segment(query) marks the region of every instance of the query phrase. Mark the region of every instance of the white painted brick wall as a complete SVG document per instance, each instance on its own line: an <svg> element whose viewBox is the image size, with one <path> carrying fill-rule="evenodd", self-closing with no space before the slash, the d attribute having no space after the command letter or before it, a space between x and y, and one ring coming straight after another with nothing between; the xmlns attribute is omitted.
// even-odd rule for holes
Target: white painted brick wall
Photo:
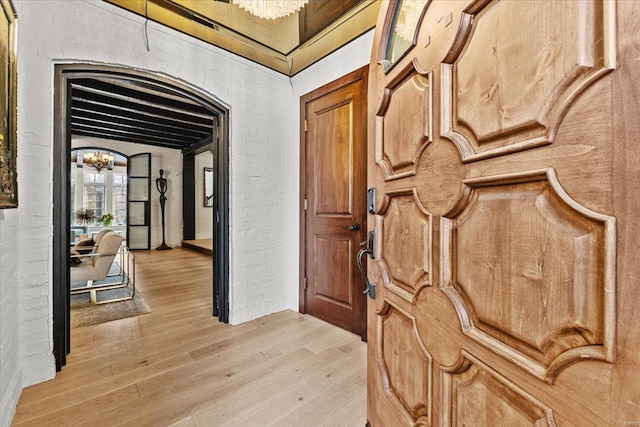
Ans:
<svg viewBox="0 0 640 427"><path fill-rule="evenodd" d="M17 326L19 290L18 266L14 258L19 248L18 231L18 224L19 214L17 210L0 210L0 427L9 426L20 394L22 380L20 376L19 361L19 331Z"/></svg>
<svg viewBox="0 0 640 427"><path fill-rule="evenodd" d="M52 334L52 310L50 286L51 278L51 249L52 235L51 198L51 117L47 123L35 123L31 126L26 125L27 120L18 120L18 163L19 209L18 232L19 250L14 255L18 270L19 295L16 301L18 305L19 333L19 372L22 387L54 377L55 371L55 363L52 353L53 349ZM52 95L49 81L39 91L38 97L40 101ZM20 106L21 96L19 87L18 100L19 106L18 117L25 117ZM29 93L35 94L38 90L37 84L33 93L34 86L28 88ZM28 130L26 138L21 129ZM20 67L18 74L23 78L24 72L20 73Z"/></svg>
<svg viewBox="0 0 640 427"><path fill-rule="evenodd" d="M246 161L237 163L232 157L233 172L231 183L231 204L233 208L244 206L241 220L233 222L231 244L234 263L232 282L247 283L243 287L234 289L230 299L230 322L238 323L287 308L284 265L284 236L286 224L284 216L286 174L284 161L286 145L284 136L291 106L287 104L288 96L277 100L265 98L257 89L240 108L234 110L232 114L245 114L263 122L262 128L244 128L239 139L243 141L242 146L236 146L237 139L232 138L232 153L242 156ZM267 86L269 82L259 77L252 85L253 89ZM284 80L280 88L281 93L290 93L289 80ZM266 120L267 109L276 114L276 120ZM256 295L269 295L270 299L258 298Z"/></svg>

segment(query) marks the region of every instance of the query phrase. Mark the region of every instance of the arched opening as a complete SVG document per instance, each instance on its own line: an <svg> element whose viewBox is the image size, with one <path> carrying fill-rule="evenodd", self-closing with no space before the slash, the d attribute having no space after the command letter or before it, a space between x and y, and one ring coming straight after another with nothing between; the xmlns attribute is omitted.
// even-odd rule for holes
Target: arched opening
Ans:
<svg viewBox="0 0 640 427"><path fill-rule="evenodd" d="M71 240L71 186L70 179L72 136L102 137L130 143L163 146L180 152L182 171L184 232L187 237L195 219L192 212L195 198L194 185L195 171L193 157L199 152L210 150L213 155L213 185L215 196L211 218L213 235L213 290L212 315L224 322L228 322L229 306L229 161L229 109L214 97L199 89L165 75L137 69L101 64L57 64L55 68L54 96L55 104L54 115L53 204L53 325L54 353L58 370L66 364L66 355L70 352L69 271L68 251ZM182 129L177 123L171 131L170 117L163 117L159 126L170 130L142 128L157 115L152 103L162 97L169 98L179 106L189 104L202 112L193 114L209 118L211 125L206 137L198 136L198 132ZM144 92L150 101L138 101L145 120L134 118L112 126L107 126L119 112L133 110L126 104L133 94ZM179 108L165 107L183 125L191 121L179 112ZM109 87L123 90L113 98L104 97ZM108 129L115 129L113 134L103 134ZM91 105L99 107L87 114ZM207 128L206 120L199 128ZM202 120L192 120L196 125ZM79 112L85 113L78 119ZM108 99L114 99L111 106Z"/></svg>

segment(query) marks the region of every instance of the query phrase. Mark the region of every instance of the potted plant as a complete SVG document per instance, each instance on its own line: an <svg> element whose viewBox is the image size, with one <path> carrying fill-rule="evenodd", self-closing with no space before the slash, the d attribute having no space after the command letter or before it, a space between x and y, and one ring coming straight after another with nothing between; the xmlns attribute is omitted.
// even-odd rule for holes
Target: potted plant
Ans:
<svg viewBox="0 0 640 427"><path fill-rule="evenodd" d="M105 226L111 226L114 219L114 216L110 213L105 213L105 214L99 217L98 220L100 222Z"/></svg>
<svg viewBox="0 0 640 427"><path fill-rule="evenodd" d="M87 223L91 221L95 218L95 214L93 209L83 208L85 209L79 209L75 211L75 215L76 221L80 222L83 225L87 225Z"/></svg>

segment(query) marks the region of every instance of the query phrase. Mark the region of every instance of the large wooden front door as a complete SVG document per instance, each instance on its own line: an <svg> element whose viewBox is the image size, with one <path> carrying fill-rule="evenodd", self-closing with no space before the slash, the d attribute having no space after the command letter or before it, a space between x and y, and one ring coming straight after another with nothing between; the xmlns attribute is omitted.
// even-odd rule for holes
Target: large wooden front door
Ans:
<svg viewBox="0 0 640 427"><path fill-rule="evenodd" d="M376 231L375 259L369 261L369 275L378 293L368 304L368 418L371 426L611 426L640 425L640 231L637 218L640 207L640 135L640 61L640 1L503 0L428 1L414 43L404 56L386 47L403 31L393 32L409 15L393 20L395 5L412 3L391 1L382 3L370 68L369 105L369 186L377 188L376 215L369 215L368 228Z"/></svg>
<svg viewBox="0 0 640 427"><path fill-rule="evenodd" d="M305 203L303 221L304 238L303 283L301 312L306 312L366 338L366 302L362 291L364 284L357 267L356 258L360 242L364 240L366 224L365 203L366 181L366 103L368 67L364 67L306 95L301 98L301 115L306 121L303 139L303 199Z"/></svg>

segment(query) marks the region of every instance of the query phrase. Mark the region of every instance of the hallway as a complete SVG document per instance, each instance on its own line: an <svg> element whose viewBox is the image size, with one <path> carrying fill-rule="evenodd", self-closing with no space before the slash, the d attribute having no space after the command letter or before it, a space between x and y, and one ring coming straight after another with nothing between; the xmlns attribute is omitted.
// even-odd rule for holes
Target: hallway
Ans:
<svg viewBox="0 0 640 427"><path fill-rule="evenodd" d="M54 425L92 425L269 426L363 426L366 422L366 346L359 337L314 318L291 311L284 311L236 326L221 324L211 316L211 257L177 247L171 251L136 251L137 285L151 309L152 313L72 330L72 350L65 368L54 380L24 389L12 425L19 426Z"/></svg>

